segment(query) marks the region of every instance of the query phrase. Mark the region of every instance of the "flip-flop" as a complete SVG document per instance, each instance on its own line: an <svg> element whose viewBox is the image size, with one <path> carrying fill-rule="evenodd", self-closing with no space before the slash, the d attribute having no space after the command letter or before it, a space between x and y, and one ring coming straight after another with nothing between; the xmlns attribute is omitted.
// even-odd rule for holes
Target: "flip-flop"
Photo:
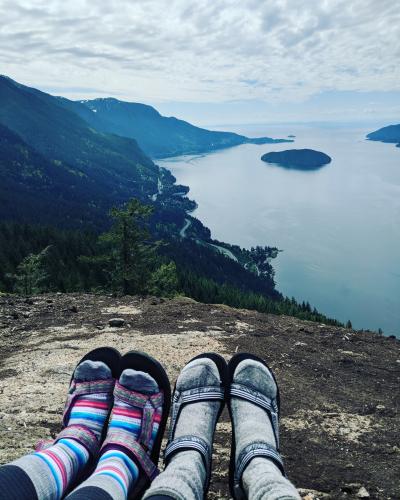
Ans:
<svg viewBox="0 0 400 500"><path fill-rule="evenodd" d="M238 353L233 356L228 364L228 381L227 402L232 424L232 440L229 473L229 484L231 495L234 499L242 499L246 498L243 489L241 480L244 469L254 457L263 457L272 460L279 468L285 477L285 472L282 459L279 452L279 430L280 398L279 387L274 373L264 360L254 355L247 353ZM240 398L256 405L265 410L270 420L277 445L277 449L263 441L253 443L245 447L241 452L236 464L236 446L235 429L232 412L231 401L231 397ZM272 376L276 384L277 392L276 398L271 399L249 387L239 384L233 383L233 379L236 368L243 360L253 360L258 362L265 366Z"/></svg>
<svg viewBox="0 0 400 500"><path fill-rule="evenodd" d="M170 410L171 392L170 384L167 374L162 365L148 354L138 351L131 351L121 357L119 365L118 378L125 369L132 369L147 373L156 381L159 388L159 393L149 395L127 389L117 382L114 391L114 397L119 399L134 407L142 408L142 428L141 435L137 441L132 433L132 440L126 439L122 441L118 440L118 435L109 431L103 444L102 451L106 451L108 446L118 446L134 461L139 468L139 477L129 494L129 499L140 499L158 472L158 464L162 440ZM151 452L147 448L151 435L152 422L154 410L162 405L162 414L157 434Z"/></svg>
<svg viewBox="0 0 400 500"><path fill-rule="evenodd" d="M220 377L220 387L201 387L179 393L176 389L176 383L174 390L168 443L164 455L164 460L166 467L173 455L179 451L186 450L196 450L201 454L207 473L207 478L205 488L204 499L206 497L209 487L211 475L212 457L212 448L202 439L193 435L182 436L178 438L174 438L176 426L181 411L184 406L191 403L217 400L221 402L216 421L217 422L222 412L224 407L227 383L227 365L225 359L217 353L204 353L193 358L188 362L203 358L211 359L216 365L218 369Z"/></svg>

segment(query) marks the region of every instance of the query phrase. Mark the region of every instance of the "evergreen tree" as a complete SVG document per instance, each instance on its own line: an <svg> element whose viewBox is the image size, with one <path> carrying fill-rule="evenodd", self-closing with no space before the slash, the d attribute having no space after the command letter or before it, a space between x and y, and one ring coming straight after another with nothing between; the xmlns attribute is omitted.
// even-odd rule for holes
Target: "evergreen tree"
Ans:
<svg viewBox="0 0 400 500"><path fill-rule="evenodd" d="M145 293L152 271L155 266L157 244L150 239L150 234L147 227L147 221L154 209L150 206L144 205L136 199L131 199L123 208L112 208L110 215L114 222L110 230L99 237L99 241L104 250L103 254L85 260L102 264L108 276L114 290L127 294Z"/></svg>
<svg viewBox="0 0 400 500"><path fill-rule="evenodd" d="M48 276L44 267L44 262L50 247L47 247L38 254L30 254L23 259L17 267L16 272L13 277L15 280L15 291L27 295L31 295L35 293L39 293L43 291L45 287L45 282Z"/></svg>
<svg viewBox="0 0 400 500"><path fill-rule="evenodd" d="M150 278L149 283L148 289L149 293L154 295L161 296L172 297L176 295L178 290L178 278L176 266L174 262L170 262L166 264L163 264L153 272Z"/></svg>

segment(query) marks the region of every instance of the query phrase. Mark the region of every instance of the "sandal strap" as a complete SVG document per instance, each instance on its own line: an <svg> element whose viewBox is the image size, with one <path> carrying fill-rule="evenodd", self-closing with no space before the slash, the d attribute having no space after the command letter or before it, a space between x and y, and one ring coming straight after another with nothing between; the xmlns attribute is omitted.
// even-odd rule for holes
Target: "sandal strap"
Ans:
<svg viewBox="0 0 400 500"><path fill-rule="evenodd" d="M259 392L241 384L232 383L230 387L230 396L242 399L254 404L266 410L270 418L278 450L279 450L279 406L276 398L270 398Z"/></svg>
<svg viewBox="0 0 400 500"><path fill-rule="evenodd" d="M154 420L157 408L163 408L164 398L164 392L162 391L152 394L145 394L130 390L123 386L117 381L114 390L114 399L121 401L131 407L138 408L142 410L141 428L138 442L147 450L150 444Z"/></svg>
<svg viewBox="0 0 400 500"><path fill-rule="evenodd" d="M273 461L281 471L283 476L286 477L284 466L282 458L277 449L265 442L255 442L243 448L243 449L240 453L236 462L234 478L234 486L235 490L238 494L237 498L241 498L242 488L241 483L243 472L252 459L256 457L262 457L267 458Z"/></svg>
<svg viewBox="0 0 400 500"><path fill-rule="evenodd" d="M128 389L120 384L119 381L116 381L114 391L114 397L124 402L125 403L138 408L143 408L149 403L153 408L162 407L164 400L164 395L163 390L157 393L151 394L145 394Z"/></svg>
<svg viewBox="0 0 400 500"><path fill-rule="evenodd" d="M126 432L122 432L116 429L109 428L106 438L101 448L101 453L105 452L110 445L114 448L116 447L121 448L137 463L138 463L146 475L151 481L158 475L159 471L156 464L152 462L150 457L143 447L135 438L133 434Z"/></svg>
<svg viewBox="0 0 400 500"><path fill-rule="evenodd" d="M176 390L173 395L172 402L171 420L169 434L169 441L172 442L174 435L176 424L181 408L185 404L206 401L225 401L225 389L220 387L212 386L206 386L180 392Z"/></svg>
<svg viewBox="0 0 400 500"><path fill-rule="evenodd" d="M115 379L111 378L112 379L98 380L77 382L74 380L72 380L68 393L67 399L65 405L63 416L63 423L64 427L67 427L70 412L76 399L81 396L85 395L94 394L104 394L111 395L114 389Z"/></svg>
<svg viewBox="0 0 400 500"><path fill-rule="evenodd" d="M46 449L55 444L62 439L72 439L76 441L86 448L89 453L94 458L98 453L100 446L99 442L95 434L88 428L84 426L80 425L70 425L61 430L61 431L54 440L41 440L37 443L35 447L35 451L41 451Z"/></svg>
<svg viewBox="0 0 400 500"><path fill-rule="evenodd" d="M210 470L211 458L212 450L208 443L203 439L197 436L191 435L186 435L175 439L167 445L164 454L164 459L165 465L169 465L168 464L171 458L176 452L186 450L194 450L200 453L204 463L207 472Z"/></svg>

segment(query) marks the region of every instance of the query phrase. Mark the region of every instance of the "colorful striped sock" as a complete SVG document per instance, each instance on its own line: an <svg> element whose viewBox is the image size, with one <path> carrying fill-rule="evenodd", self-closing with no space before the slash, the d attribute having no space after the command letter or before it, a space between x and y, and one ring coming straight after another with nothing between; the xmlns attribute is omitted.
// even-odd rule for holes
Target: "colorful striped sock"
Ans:
<svg viewBox="0 0 400 500"><path fill-rule="evenodd" d="M98 487L104 490L115 500L125 500L130 489L135 483L139 475L139 469L133 460L117 446L110 444L102 455L94 472L76 491L82 492L82 488L89 487ZM138 442L141 430L142 410L125 403L116 397L108 428L109 432L117 431L121 442L124 442L124 435L133 436ZM119 382L125 388L145 394L153 394L160 391L155 380L148 374L130 369L126 369L121 375ZM161 419L161 408L155 412L149 445L149 450L151 450L158 431ZM74 492L67 498L73 500Z"/></svg>
<svg viewBox="0 0 400 500"><path fill-rule="evenodd" d="M88 462L89 458L89 451L75 439L63 438L48 448L16 460L11 464L22 468L30 478L35 488L39 499L58 500L62 498L66 490L77 476L78 472L82 471ZM99 438L106 420L111 402L111 397L101 394L91 394L78 397L71 410L71 416L68 421L68 425L77 425L88 428ZM102 362L85 361L78 366L74 375L74 382L101 380L112 377L110 369Z"/></svg>
<svg viewBox="0 0 400 500"><path fill-rule="evenodd" d="M76 425L83 426L90 429L96 436L99 439L103 431L104 425L108 416L111 404L111 399L109 395L103 393L99 394L93 393L94 394L83 395L77 398L70 412L68 425ZM107 378L111 378L111 372L107 366L101 362L85 361L76 368L74 375L74 380L79 383L94 380L103 380ZM105 367L108 371L104 371ZM95 374L96 378L92 378Z"/></svg>

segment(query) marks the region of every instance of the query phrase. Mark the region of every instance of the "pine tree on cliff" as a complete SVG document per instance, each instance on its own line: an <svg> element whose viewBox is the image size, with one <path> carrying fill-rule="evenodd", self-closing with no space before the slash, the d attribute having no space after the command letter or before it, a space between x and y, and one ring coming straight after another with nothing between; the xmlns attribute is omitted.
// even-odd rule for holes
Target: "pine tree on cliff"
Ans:
<svg viewBox="0 0 400 500"><path fill-rule="evenodd" d="M147 225L147 221L154 209L150 206L144 205L135 199L131 199L123 208L113 208L110 213L114 222L110 230L100 236L99 241L104 248L104 254L91 259L103 263L104 267L115 290L127 294L143 293L146 289L156 258L156 244L151 241Z"/></svg>

